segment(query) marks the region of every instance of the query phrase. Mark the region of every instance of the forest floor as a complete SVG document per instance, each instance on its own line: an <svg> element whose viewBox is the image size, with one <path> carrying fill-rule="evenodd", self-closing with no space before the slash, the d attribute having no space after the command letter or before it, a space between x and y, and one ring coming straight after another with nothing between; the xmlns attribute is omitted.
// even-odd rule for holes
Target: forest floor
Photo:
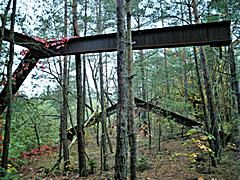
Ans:
<svg viewBox="0 0 240 180"><path fill-rule="evenodd" d="M139 138L138 143L138 179L161 179L165 180L180 179L210 179L212 180L219 179L240 180L240 156L239 152L234 151L230 148L227 147L223 152L222 159L217 168L210 167L209 155L205 155L204 149L197 148L196 143L197 141L193 143L193 138L187 138L183 139L181 138L165 140L161 142L161 151L157 152L157 146L152 145L151 151L148 147L148 138ZM63 176L62 163L59 169L54 169L51 173L49 171L57 161L58 157L58 146L46 150L43 153L21 158L21 166L17 167L18 173L18 178L23 179L39 179L79 179L77 173L78 165L77 150L77 146L75 143L70 151L71 170L67 175ZM109 153L109 170L101 172L100 165L100 150L92 136L92 138L87 139L86 144L88 156L94 166L93 173L84 178L79 178L82 179L114 179L114 159L115 153ZM113 147L116 145L113 141Z"/></svg>

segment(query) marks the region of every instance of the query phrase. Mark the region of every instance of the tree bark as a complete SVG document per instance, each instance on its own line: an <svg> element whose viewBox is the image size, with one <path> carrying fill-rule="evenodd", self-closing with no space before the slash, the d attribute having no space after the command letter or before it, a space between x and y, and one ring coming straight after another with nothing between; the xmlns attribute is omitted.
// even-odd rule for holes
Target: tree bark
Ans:
<svg viewBox="0 0 240 180"><path fill-rule="evenodd" d="M99 94L97 82L96 77L94 75L95 73L93 68L89 59L88 58L89 65L92 73L92 77L96 91L97 97L97 101L99 101L99 97L100 95ZM99 123L97 123L96 140L98 147L99 145Z"/></svg>
<svg viewBox="0 0 240 180"><path fill-rule="evenodd" d="M137 164L136 166L137 158L137 149L136 134L134 120L134 114L135 116L134 109L134 100L133 81L133 71L132 66L133 68L132 48L132 43L131 24L131 0L126 0L126 4L127 22L127 52L128 72L128 97L129 101L128 102L128 132L130 151L130 179L133 180L137 179Z"/></svg>
<svg viewBox="0 0 240 180"><path fill-rule="evenodd" d="M64 57L63 72L63 81L62 88L63 102L62 107L63 105L62 114L62 134L63 152L64 166L64 170L65 172L69 171L70 160L69 159L69 152L67 138L67 128L68 110L68 105L67 107L68 101L68 67L67 56ZM64 23L64 36L67 37L67 0L65 0L65 4Z"/></svg>
<svg viewBox="0 0 240 180"><path fill-rule="evenodd" d="M205 52L203 47L199 47L201 61L203 73L204 83L206 92L208 109L210 117L211 124L210 131L215 138L214 141L214 145L213 150L215 153L215 157L219 157L220 153L220 140L218 124L215 111L214 106L213 96L212 89L209 78L209 74L206 61L206 57ZM193 0L192 4L193 10L193 12L195 19L196 24L199 24L199 17L197 7L197 0Z"/></svg>
<svg viewBox="0 0 240 180"><path fill-rule="evenodd" d="M17 4L16 0L13 0L12 12L11 17L11 24L10 29L11 33L10 34L10 47L9 60L7 66L7 109L5 125L4 136L3 147L2 158L2 162L1 166L6 170L7 170L8 158L9 154L10 136L11 123L12 115L12 80L13 82L12 75L12 70L14 55L14 42L15 44L14 37L14 30L15 22L16 4ZM1 176L4 176L4 174L1 174Z"/></svg>
<svg viewBox="0 0 240 180"><path fill-rule="evenodd" d="M4 14L0 14L0 16L2 23L0 30L0 53L1 55L2 48L2 44L4 35L4 31L6 24L6 20L8 13L10 9L10 6L12 1L10 0L9 0L5 9Z"/></svg>
<svg viewBox="0 0 240 180"><path fill-rule="evenodd" d="M105 103L104 90L103 73L103 69L102 54L99 54L99 59L100 77L100 88L101 100L100 98L101 104L101 123L102 127L101 142L101 147L103 158L103 162L102 167L103 165L103 170L107 171L108 169L108 164L107 160L108 156L107 151L106 134L106 114Z"/></svg>
<svg viewBox="0 0 240 180"><path fill-rule="evenodd" d="M235 98L233 98L234 106L236 106L238 111L239 116L240 114L240 96L239 83L237 79L237 69L235 60L234 51L232 45L230 45L229 48L229 54L230 66L231 82L232 90L236 97L236 101Z"/></svg>
<svg viewBox="0 0 240 180"><path fill-rule="evenodd" d="M117 131L116 144L115 167L115 179L120 179L122 180L127 179L127 162L128 158L127 158L128 151L127 140L128 142L127 135L127 116L128 111L127 104L127 81L126 79L127 75L125 54L126 50L125 43L126 39L125 38L125 11L124 0L117 0L117 71L118 81L117 79L118 85L118 100L117 123Z"/></svg>
<svg viewBox="0 0 240 180"><path fill-rule="evenodd" d="M82 69L81 58L80 54L76 54L78 55L75 55L76 65L76 72L77 100L77 131L78 147L79 175L81 176L85 176L86 174L86 159L85 152L84 135L83 126L84 128L83 109L83 90L82 83L83 85L82 74ZM73 10L73 16L74 32L74 36L79 36L79 31L77 17L77 7L76 0L73 0L72 8Z"/></svg>
<svg viewBox="0 0 240 180"><path fill-rule="evenodd" d="M106 119L106 115L105 102L104 91L103 66L102 53L99 53L99 67L100 85L100 95L101 113L101 126L102 130L101 135L101 149L100 147L101 153L101 169L103 169L105 171L109 170L108 169L108 163L107 158L108 160L107 143L107 136ZM96 7L97 25L97 33L100 34L102 33L102 23L101 14L102 4L101 0L96 0Z"/></svg>

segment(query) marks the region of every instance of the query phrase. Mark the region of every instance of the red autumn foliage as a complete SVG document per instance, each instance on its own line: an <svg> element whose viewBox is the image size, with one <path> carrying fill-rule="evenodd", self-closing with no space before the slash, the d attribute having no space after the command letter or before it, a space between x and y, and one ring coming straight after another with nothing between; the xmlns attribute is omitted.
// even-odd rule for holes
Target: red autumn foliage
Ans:
<svg viewBox="0 0 240 180"><path fill-rule="evenodd" d="M46 146L48 145L44 145L38 148L32 149L32 150L27 152L23 152L21 155L21 157L25 158L29 158L45 154L49 154L54 151L54 148L52 147Z"/></svg>
<svg viewBox="0 0 240 180"><path fill-rule="evenodd" d="M24 56L29 52L31 51L23 49L20 53L20 55Z"/></svg>

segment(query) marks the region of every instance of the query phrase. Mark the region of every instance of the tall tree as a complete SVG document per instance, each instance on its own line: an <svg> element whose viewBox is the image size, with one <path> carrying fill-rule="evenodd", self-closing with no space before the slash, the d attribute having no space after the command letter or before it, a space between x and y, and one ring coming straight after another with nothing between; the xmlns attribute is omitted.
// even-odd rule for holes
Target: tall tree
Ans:
<svg viewBox="0 0 240 180"><path fill-rule="evenodd" d="M105 170L106 172L108 169L108 164L107 160L108 158L107 145L106 141L107 137L106 119L105 99L104 92L104 82L103 75L104 77L103 70L103 60L102 53L99 53L99 67L100 85L100 96L101 112L101 125L102 129L101 136L101 157L101 169ZM97 33L100 34L102 33L102 17L101 19L102 13L102 2L101 0L97 0L96 2L96 6L97 24Z"/></svg>
<svg viewBox="0 0 240 180"><path fill-rule="evenodd" d="M83 109L83 89L82 70L82 66L80 53L75 55L76 65L76 75L77 95L77 129L78 147L78 151L79 171L79 175L81 176L85 176L86 174L86 160L85 151L84 134L83 130L84 124L83 113L85 112L81 109ZM79 30L77 16L77 7L76 0L73 0L72 4L73 14L73 24L74 34L75 36L79 36Z"/></svg>
<svg viewBox="0 0 240 180"><path fill-rule="evenodd" d="M220 142L219 129L216 114L214 107L214 105L212 89L209 78L209 74L206 60L206 56L205 51L203 47L199 47L199 49L201 61L202 66L204 83L206 92L207 100L207 105L210 117L211 124L210 129L210 130L212 134L215 138L214 141L214 145L213 149L216 157L219 157L220 149ZM197 0L193 0L192 2L193 12L195 19L196 24L198 24L200 23L199 19L200 17L198 13L197 6Z"/></svg>
<svg viewBox="0 0 240 180"><path fill-rule="evenodd" d="M137 151L136 134L134 120L134 100L133 81L133 70L132 47L132 42L131 23L131 0L126 0L126 4L127 24L127 54L128 74L128 100L129 98L128 105L128 132L130 151L130 179L132 180L137 179L136 167L137 155Z"/></svg>
<svg viewBox="0 0 240 180"><path fill-rule="evenodd" d="M127 134L127 122L128 114L127 116L128 111L127 104L127 81L126 79L127 75L126 62L126 58L125 54L126 50L125 41L126 41L125 36L126 38L125 31L126 33L125 24L125 11L124 0L117 0L117 60L118 92L118 99L117 122L117 131L116 144L115 167L115 179L120 179L122 180L127 179L127 158L128 150L127 141L128 143Z"/></svg>
<svg viewBox="0 0 240 180"><path fill-rule="evenodd" d="M15 0L13 0L13 3L11 17L10 36L10 45L9 60L7 66L7 109L5 125L3 147L2 158L2 162L1 166L5 169L7 169L8 160L9 152L10 137L10 133L12 114L12 85L13 81L12 76L12 70L14 55L14 42L15 44L14 35L15 17L16 11L16 7L17 1Z"/></svg>
<svg viewBox="0 0 240 180"><path fill-rule="evenodd" d="M63 82L62 86L63 102L62 107L63 105L62 112L62 134L63 152L64 166L64 170L65 172L69 170L70 161L69 158L69 152L67 138L67 129L68 111L68 72L68 67L67 56L64 57L63 72ZM65 39L67 36L67 7L67 0L64 0L65 4L64 9L65 7L64 20L64 33Z"/></svg>

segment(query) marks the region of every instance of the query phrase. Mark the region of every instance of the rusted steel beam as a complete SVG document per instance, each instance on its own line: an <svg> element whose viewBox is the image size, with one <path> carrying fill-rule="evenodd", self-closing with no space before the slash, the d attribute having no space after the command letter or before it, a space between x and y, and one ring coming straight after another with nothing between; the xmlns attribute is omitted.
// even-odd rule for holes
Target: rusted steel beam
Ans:
<svg viewBox="0 0 240 180"><path fill-rule="evenodd" d="M152 29L136 31L132 31L133 41L133 50L141 49L145 49L169 47L176 47L198 45L224 46L229 45L231 41L230 36L230 21L222 21L224 22L219 22L200 24L183 26L169 27L157 29ZM13 75L16 79L16 82L13 86L13 94L15 94L27 76L35 66L38 61L38 59L62 55L68 55L80 53L85 53L106 52L115 51L117 47L116 34L117 33L84 37L72 38L65 42L59 41L51 41L46 43L42 43L36 40L35 39L19 33L15 33L15 43L22 46L30 49L30 51L17 68ZM5 98L6 94L6 88L5 86L0 95L0 114L3 112L6 106ZM10 31L5 28L4 40L9 41ZM64 46L59 48L59 43Z"/></svg>
<svg viewBox="0 0 240 180"><path fill-rule="evenodd" d="M165 109L150 103L144 101L140 99L135 97L135 103L137 107L140 107L148 111L152 111L153 113L163 115L165 117L171 116L173 119L174 120L179 123L188 127L201 126L202 124L196 121L183 116L179 114Z"/></svg>
<svg viewBox="0 0 240 180"><path fill-rule="evenodd" d="M40 42L33 38L27 35L16 32L14 32L15 44L16 44L29 49L29 50L33 50L41 52L41 51L46 52L48 52L48 50L45 46L45 44ZM10 30L6 29L4 29L4 36L3 40L4 40L9 42L10 40Z"/></svg>
<svg viewBox="0 0 240 180"><path fill-rule="evenodd" d="M144 49L167 48L175 47L194 46L210 45L211 46L224 46L229 45L231 41L230 34L230 21L224 21L218 22L190 25L170 27L154 29L141 30L132 32L133 46L134 50ZM51 46L49 47L50 51L44 54L40 53L33 54L34 57L40 58L44 58L53 56L66 55L72 55L78 53L87 53L106 52L117 51L117 36L116 32L111 34L97 35L93 36L81 37L73 38L69 39L63 47L59 48L59 45ZM54 44L55 41L50 42L50 44Z"/></svg>
<svg viewBox="0 0 240 180"><path fill-rule="evenodd" d="M201 123L183 116L174 112L167 110L155 105L142 100L136 97L134 99L136 107L141 108L147 111L150 111L156 114L163 115L161 116L166 117L170 116L174 119L171 119L183 125L191 128L197 126L202 126L202 124ZM100 118L102 112L101 112L97 114L90 119L86 121L85 121L84 125L85 127L89 127L99 122ZM117 104L115 104L110 107L106 109L106 113L107 117L108 117L115 113L117 108ZM77 126L73 127L68 129L68 139L72 141L73 136L76 135L75 132Z"/></svg>
<svg viewBox="0 0 240 180"><path fill-rule="evenodd" d="M35 59L31 57L31 53L29 52L24 58L18 66L16 70L14 72L12 76L13 77L12 92L14 94L16 94L22 84L27 77L28 75L31 71L36 65L38 61L38 59ZM2 114L5 109L7 105L6 97L7 93L7 87L6 84L0 94L0 115Z"/></svg>

